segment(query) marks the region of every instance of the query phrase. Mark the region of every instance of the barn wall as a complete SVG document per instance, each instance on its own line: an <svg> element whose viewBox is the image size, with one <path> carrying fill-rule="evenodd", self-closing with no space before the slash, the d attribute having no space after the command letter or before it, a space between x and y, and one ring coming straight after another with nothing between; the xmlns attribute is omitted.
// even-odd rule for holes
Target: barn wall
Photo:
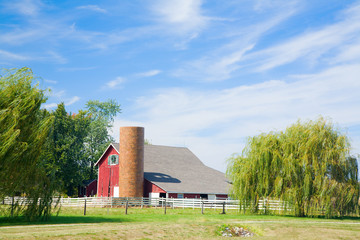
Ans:
<svg viewBox="0 0 360 240"><path fill-rule="evenodd" d="M200 198L200 194L186 194L185 192L184 197L185 198Z"/></svg>
<svg viewBox="0 0 360 240"><path fill-rule="evenodd" d="M151 192L160 193L166 193L166 191L165 191L159 187L149 181L145 179L144 180L144 195L142 196L147 197L149 197L149 193Z"/></svg>
<svg viewBox="0 0 360 240"><path fill-rule="evenodd" d="M189 194L185 193L183 194L184 198L200 198L200 194ZM216 197L218 199L224 199L228 198L228 195L224 194L217 194ZM168 196L170 198L178 198L178 193L169 193Z"/></svg>
<svg viewBox="0 0 360 240"><path fill-rule="evenodd" d="M168 196L168 198L177 198L177 193L169 193Z"/></svg>
<svg viewBox="0 0 360 240"><path fill-rule="evenodd" d="M222 194L217 194L216 197L218 199L227 199L228 197L229 196L224 194L220 195Z"/></svg>
<svg viewBox="0 0 360 240"><path fill-rule="evenodd" d="M95 180L89 184L86 188L86 196L89 197L93 196L97 194L97 188L98 182L99 181Z"/></svg>
<svg viewBox="0 0 360 240"><path fill-rule="evenodd" d="M149 197L149 193L153 192L160 193L165 193L167 192L157 186L151 182L145 179L144 180L144 197Z"/></svg>
<svg viewBox="0 0 360 240"><path fill-rule="evenodd" d="M108 197L109 187L109 180L111 174L110 187L111 185L110 192L110 196L113 196L114 186L119 186L119 165L108 165L108 156L114 154L118 155L117 151L116 151L111 145L100 161L98 165L99 167L99 179L97 191L97 196L102 197L100 196L107 197Z"/></svg>

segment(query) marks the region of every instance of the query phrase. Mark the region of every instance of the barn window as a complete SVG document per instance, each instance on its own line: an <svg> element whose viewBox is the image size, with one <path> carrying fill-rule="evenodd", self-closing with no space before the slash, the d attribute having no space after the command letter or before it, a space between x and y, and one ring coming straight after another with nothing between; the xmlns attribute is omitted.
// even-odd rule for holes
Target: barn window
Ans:
<svg viewBox="0 0 360 240"><path fill-rule="evenodd" d="M108 158L108 165L118 165L119 161L119 156L114 154L115 155L110 155Z"/></svg>
<svg viewBox="0 0 360 240"><path fill-rule="evenodd" d="M200 198L204 199L208 199L208 194L200 194Z"/></svg>

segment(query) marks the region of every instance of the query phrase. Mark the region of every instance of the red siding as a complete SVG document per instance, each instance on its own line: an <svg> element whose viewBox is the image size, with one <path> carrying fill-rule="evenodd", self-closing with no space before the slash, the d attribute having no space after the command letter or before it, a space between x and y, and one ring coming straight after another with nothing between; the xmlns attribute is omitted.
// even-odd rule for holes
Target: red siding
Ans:
<svg viewBox="0 0 360 240"><path fill-rule="evenodd" d="M217 194L216 197L218 199L227 199L228 197L228 195L223 195Z"/></svg>
<svg viewBox="0 0 360 240"><path fill-rule="evenodd" d="M119 155L115 149L114 149L111 145L98 164L99 167L98 188L97 196L102 197L100 196L107 197L108 197L109 189L109 181L110 183L110 196L113 196L114 192L114 186L119 186L119 165L108 165L108 156L114 154ZM110 180L110 176L111 174L111 178Z"/></svg>
<svg viewBox="0 0 360 240"><path fill-rule="evenodd" d="M86 188L86 196L88 197L93 196L97 194L97 182L99 181L95 180L89 184Z"/></svg>
<svg viewBox="0 0 360 240"><path fill-rule="evenodd" d="M184 197L185 198L200 198L200 194L186 194L185 192Z"/></svg>
<svg viewBox="0 0 360 240"><path fill-rule="evenodd" d="M200 194L189 194L185 193L183 194L184 198L200 198ZM216 197L218 199L224 199L228 198L228 195L221 194L217 194ZM168 196L170 198L178 198L178 194L176 193L169 193Z"/></svg>
<svg viewBox="0 0 360 240"><path fill-rule="evenodd" d="M168 196L168 198L177 198L177 193L169 193Z"/></svg>
<svg viewBox="0 0 360 240"><path fill-rule="evenodd" d="M144 197L149 197L149 193L151 192L160 193L166 193L166 191L165 191L159 187L149 181L145 179L144 180Z"/></svg>

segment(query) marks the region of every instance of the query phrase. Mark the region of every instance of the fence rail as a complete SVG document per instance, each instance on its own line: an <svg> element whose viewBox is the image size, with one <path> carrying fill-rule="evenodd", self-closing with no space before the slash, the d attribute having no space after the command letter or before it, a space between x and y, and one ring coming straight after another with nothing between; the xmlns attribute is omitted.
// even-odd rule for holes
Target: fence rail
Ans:
<svg viewBox="0 0 360 240"><path fill-rule="evenodd" d="M223 199L221 200L212 200L193 198L144 198L146 197L138 198L130 198L108 197L84 197L82 198L66 198L54 199L54 204L57 203L63 207L82 207L86 204L87 207L125 207L127 203L131 207L164 207L164 206L172 208L186 208L223 209L240 209L240 205L238 200ZM280 211L284 210L282 202L278 200L265 200L261 199L259 202L259 209L262 210ZM29 199L21 197L6 197L1 204L10 205L15 203L24 204L28 204Z"/></svg>

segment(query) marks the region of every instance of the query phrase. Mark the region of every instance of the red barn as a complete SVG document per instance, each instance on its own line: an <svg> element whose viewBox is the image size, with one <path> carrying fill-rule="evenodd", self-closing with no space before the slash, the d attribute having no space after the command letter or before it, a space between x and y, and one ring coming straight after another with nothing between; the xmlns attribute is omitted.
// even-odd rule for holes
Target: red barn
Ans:
<svg viewBox="0 0 360 240"><path fill-rule="evenodd" d="M85 196L90 197L95 196L97 193L97 187L98 183L97 179L92 179L94 180L89 180L83 181L83 185L81 186L79 186L78 192L78 196L81 197Z"/></svg>
<svg viewBox="0 0 360 240"><path fill-rule="evenodd" d="M189 198L205 198L210 199L223 198L227 198L229 184L225 177L224 173L206 166L188 149L183 147L175 147L152 145L144 145L143 148L143 197L150 197ZM94 166L98 166L98 188L97 196L109 196L118 197L121 181L118 174L126 175L126 172L121 172L121 160L121 155L119 143L111 143Z"/></svg>

